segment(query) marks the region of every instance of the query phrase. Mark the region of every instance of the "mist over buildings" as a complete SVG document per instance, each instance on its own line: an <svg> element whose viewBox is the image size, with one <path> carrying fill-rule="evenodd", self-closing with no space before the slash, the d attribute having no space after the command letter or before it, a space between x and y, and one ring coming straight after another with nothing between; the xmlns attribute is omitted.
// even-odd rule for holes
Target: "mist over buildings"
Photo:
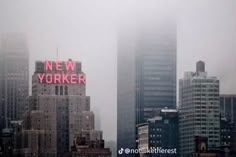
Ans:
<svg viewBox="0 0 236 157"><path fill-rule="evenodd" d="M114 0L96 0L92 1L80 0L79 1L73 0L68 1L64 0L53 0L49 1L43 0L32 1L28 0L17 1L13 0L0 0L0 33L3 34L10 32L22 33L27 36L30 55L30 78L34 69L34 62L37 60L56 60L58 51L58 59L65 60L69 58L81 61L83 66L84 71L87 75L87 95L91 96L91 108L99 108L101 119L101 127L104 132L105 139L116 140L116 121L117 69L117 42L120 27L133 31L140 23L152 27L159 23L149 22L162 17L175 16L177 25L177 72L178 78L182 77L184 71L195 71L195 62L203 59L206 63L206 69L212 76L218 76L221 82L221 93L236 93L236 87L233 86L236 75L235 70L236 64L235 60L236 56L236 2L233 0L221 1L223 0L190 0L166 1L160 0L156 1Z"/></svg>

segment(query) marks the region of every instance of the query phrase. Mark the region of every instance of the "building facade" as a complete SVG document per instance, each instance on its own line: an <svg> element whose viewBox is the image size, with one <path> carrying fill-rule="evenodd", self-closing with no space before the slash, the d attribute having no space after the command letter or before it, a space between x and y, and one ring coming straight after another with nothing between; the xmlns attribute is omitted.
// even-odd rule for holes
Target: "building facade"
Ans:
<svg viewBox="0 0 236 157"><path fill-rule="evenodd" d="M25 107L27 103L26 99L29 93L29 56L29 52L27 47L26 38L21 34L5 34L1 36L0 47L0 130L9 127L11 121L20 120L25 110Z"/></svg>
<svg viewBox="0 0 236 157"><path fill-rule="evenodd" d="M208 137L208 148L214 148L220 146L220 111L219 88L219 80L215 77L209 77L205 71L205 63L201 61L197 62L197 67L196 72L186 72L184 78L179 80L179 131L180 151L181 157L187 156L194 152L195 148L194 141L195 136Z"/></svg>
<svg viewBox="0 0 236 157"><path fill-rule="evenodd" d="M86 79L85 75L82 70L81 63L73 61L70 59L67 61L46 61L44 62L40 61L36 62L35 68L35 72L32 77L32 95L30 99L31 104L29 108L33 110L37 110L42 111L45 115L45 130L49 135L47 139L47 148L51 154L53 154L58 157L63 157L69 154L74 139L75 133L84 129L94 129L94 116L92 111L90 111L90 97L86 95Z"/></svg>
<svg viewBox="0 0 236 157"><path fill-rule="evenodd" d="M236 136L236 135L233 134L233 132L235 129L235 124L230 122L230 121L225 118L221 118L220 125L221 123L220 130L220 145L223 147L229 147L229 149L232 145L232 137L235 136Z"/></svg>
<svg viewBox="0 0 236 157"><path fill-rule="evenodd" d="M74 139L74 143L72 147L72 151L71 153L72 157L112 157L111 154L111 152L109 148L105 148L105 146L101 131L93 130L82 130L76 134Z"/></svg>
<svg viewBox="0 0 236 157"><path fill-rule="evenodd" d="M157 148L170 149L171 153L162 154L154 153L148 154L153 157L156 156L170 156L177 157L178 155L178 113L176 109L160 109L155 117L147 120L147 123L139 124L138 127L138 148L141 150L149 149L153 148ZM140 155L143 156L147 156L149 155L144 153Z"/></svg>
<svg viewBox="0 0 236 157"><path fill-rule="evenodd" d="M56 154L52 153L48 147L50 146L47 140L50 137L46 130L45 120L46 116L43 111L36 110L32 110L34 111L26 112L23 116L23 120L18 124L14 126L14 150L13 157L29 157L33 156L42 157L54 157L55 155Z"/></svg>
<svg viewBox="0 0 236 157"><path fill-rule="evenodd" d="M168 107L169 108L176 108L176 41L175 24L171 23L152 26L149 25L143 26L124 34L120 34L118 42L118 61L117 104L117 150L124 148L136 148L136 136L137 132L136 125L141 123L145 123L147 119L152 118L152 112L160 108Z"/></svg>
<svg viewBox="0 0 236 157"><path fill-rule="evenodd" d="M221 117L224 118L228 119L231 123L236 123L236 95L232 95L222 94L220 96L220 105Z"/></svg>

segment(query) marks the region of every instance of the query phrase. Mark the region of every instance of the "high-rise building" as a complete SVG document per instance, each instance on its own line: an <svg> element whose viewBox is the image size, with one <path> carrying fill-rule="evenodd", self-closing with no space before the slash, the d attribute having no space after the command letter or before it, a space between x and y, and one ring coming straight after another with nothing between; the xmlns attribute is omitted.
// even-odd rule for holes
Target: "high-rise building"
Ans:
<svg viewBox="0 0 236 157"><path fill-rule="evenodd" d="M228 120L232 123L235 123L236 125L236 95L231 95L224 94L220 95L220 106L221 116L222 118L226 118Z"/></svg>
<svg viewBox="0 0 236 157"><path fill-rule="evenodd" d="M197 68L196 72L186 72L184 78L179 80L179 131L180 147L180 151L181 157L187 156L194 152L195 148L194 139L196 136L205 137L208 139L208 147L209 149L220 146L220 113L219 80L215 77L209 77L205 71L204 62L200 61L197 64Z"/></svg>
<svg viewBox="0 0 236 157"><path fill-rule="evenodd" d="M127 31L127 30L120 34L118 41L118 79L117 90L118 88L117 97L117 150L124 148L136 148L136 136L137 130L136 128L137 124L144 123L147 119L152 118L152 112L160 108L176 108L176 32L175 23L168 21L168 22L160 20L157 25L137 25L132 28L133 30Z"/></svg>
<svg viewBox="0 0 236 157"><path fill-rule="evenodd" d="M5 34L1 36L0 47L0 130L9 126L10 121L17 120L21 119L24 112L26 104L27 104L26 99L29 93L28 94L29 74L28 76L29 68L29 53L25 37L21 34L12 34L8 33L10 34Z"/></svg>
<svg viewBox="0 0 236 157"><path fill-rule="evenodd" d="M94 145L100 143L92 143L98 139L104 143L102 139L102 131L98 131L94 130L94 113L90 109L90 97L86 95L86 76L82 70L81 63L73 61L70 59L67 61L44 61L46 62L38 61L36 62L35 71L32 77L32 95L29 100L30 104L29 103L30 114L28 115L30 118L24 120L23 124L26 129L22 130L22 136L32 137L31 144L28 149L22 146L23 150L29 150L23 154L30 152L34 152L36 155L41 153L35 148L40 147L43 154L52 157L61 157L70 156L74 145L74 139L81 133L89 138L90 143L92 147L87 147L86 152L91 153L90 151L96 151L92 153L104 153L107 155L111 154L109 149L102 149L102 146L97 149L93 149ZM41 138L42 135L44 137L39 144L36 139ZM43 146L47 147L41 147L43 141ZM43 125L42 129L39 127ZM76 151L74 154L77 155Z"/></svg>
<svg viewBox="0 0 236 157"><path fill-rule="evenodd" d="M90 109L90 97L86 95L86 80L85 75L82 70L81 63L73 61L71 59L67 61L44 61L46 62L38 61L36 62L35 71L32 78L32 96L30 101L32 106L28 108L35 110L43 111L45 115L45 131L50 135L47 139L47 147L52 154L54 153L56 157L61 157L69 154L70 149L73 144L73 140L76 132L80 131L83 129L94 129L94 116Z"/></svg>
<svg viewBox="0 0 236 157"><path fill-rule="evenodd" d="M178 155L178 111L175 109L160 109L157 113L153 118L148 119L146 123L140 124L138 126L138 148L141 150L145 150L153 148L157 148L159 147L165 149L170 149L171 153L162 154L161 157L170 156L177 157ZM150 154L149 155L153 157L160 156L160 154L154 153ZM145 152L143 154L139 154L142 156L146 156Z"/></svg>

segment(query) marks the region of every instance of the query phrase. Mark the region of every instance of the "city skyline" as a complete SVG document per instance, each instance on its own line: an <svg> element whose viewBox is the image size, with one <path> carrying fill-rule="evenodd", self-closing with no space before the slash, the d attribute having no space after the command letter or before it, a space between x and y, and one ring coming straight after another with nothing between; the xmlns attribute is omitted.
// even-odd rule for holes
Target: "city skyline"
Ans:
<svg viewBox="0 0 236 157"><path fill-rule="evenodd" d="M1 1L1 18L2 24L0 27L0 33L11 32L24 32L28 38L29 47L31 55L30 62L30 76L33 72L33 64L36 60L57 59L57 47L58 49L58 58L61 60L69 58L74 58L83 62L84 70L89 77L87 94L91 96L92 106L101 107L102 127L104 131L105 139L116 140L116 92L109 91L116 91L116 34L113 27L114 15L106 14L112 11L115 6L112 2L104 1L101 3L97 2L97 7L91 6L89 2L82 1L78 7L83 10L77 11L77 4L70 10L71 4L63 6L64 2L58 2L59 7L54 8L54 2L49 2L44 9L44 3L39 2L35 4L25 1L23 3L17 2L13 4L9 2ZM231 87L235 79L234 69L236 65L234 61L236 49L234 45L236 37L235 33L236 23L234 18L236 5L234 1L223 2L217 1L205 3L201 2L186 2L179 18L180 23L178 27L178 44L177 49L178 59L178 79L182 76L184 71L193 70L197 60L204 60L207 64L210 74L214 76L218 76L221 82L221 93L228 94L232 94L236 93L236 89ZM124 12L128 13L134 3L130 1ZM74 26L65 26L64 22L76 25ZM104 76L97 77L101 72L105 72ZM27 11L32 12L31 16L26 14ZM121 8L123 1L117 4ZM107 7L103 8L105 3L112 8ZM109 88L103 88L105 82ZM72 22L78 18L79 21L75 23ZM107 109L111 110L111 113L106 113ZM58 20L61 15L63 20ZM95 18L95 21L88 20L91 19ZM46 15L50 17L44 19ZM152 10L157 8L151 7ZM46 14L51 12L52 15ZM102 22L106 23L103 26ZM98 89L103 89L102 92ZM82 8L89 8L88 10ZM221 12L218 11L220 7ZM60 11L66 15L61 14ZM104 98L109 97L109 99Z"/></svg>

